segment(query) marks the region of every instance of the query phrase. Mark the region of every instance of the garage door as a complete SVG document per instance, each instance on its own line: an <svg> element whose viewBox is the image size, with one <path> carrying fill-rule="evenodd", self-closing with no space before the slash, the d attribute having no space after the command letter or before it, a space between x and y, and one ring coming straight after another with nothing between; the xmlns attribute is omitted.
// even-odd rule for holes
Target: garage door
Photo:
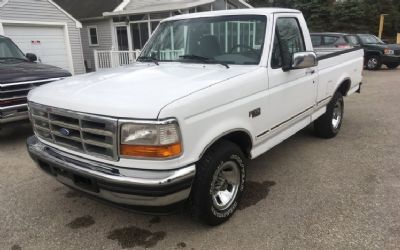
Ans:
<svg viewBox="0 0 400 250"><path fill-rule="evenodd" d="M67 47L63 27L32 26L16 25L11 25L3 24L4 31L5 35L12 39L24 53L33 53L37 55L39 61L45 64L48 64L60 67L64 69L69 70Z"/></svg>

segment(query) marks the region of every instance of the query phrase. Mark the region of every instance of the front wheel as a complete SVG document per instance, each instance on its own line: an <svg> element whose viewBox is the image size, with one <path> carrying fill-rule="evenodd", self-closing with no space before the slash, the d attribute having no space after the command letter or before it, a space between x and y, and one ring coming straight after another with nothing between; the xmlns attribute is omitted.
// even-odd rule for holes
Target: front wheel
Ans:
<svg viewBox="0 0 400 250"><path fill-rule="evenodd" d="M340 130L342 124L344 112L344 100L342 95L340 92L336 92L331 101L328 105L326 113L314 122L314 129L317 135L318 136L324 138L331 138L336 137Z"/></svg>
<svg viewBox="0 0 400 250"><path fill-rule="evenodd" d="M376 55L370 55L372 56L368 56L366 60L366 68L369 70L377 70L381 68L382 64L380 57Z"/></svg>
<svg viewBox="0 0 400 250"><path fill-rule="evenodd" d="M218 225L226 221L234 214L239 203L244 189L245 177L245 158L239 147L235 144L229 141L221 141L208 150L196 166L197 171L194 183L193 184L191 198L191 207L193 216L199 219L205 223L213 226Z"/></svg>
<svg viewBox="0 0 400 250"><path fill-rule="evenodd" d="M400 64L398 63L389 63L385 65L390 69L396 69Z"/></svg>

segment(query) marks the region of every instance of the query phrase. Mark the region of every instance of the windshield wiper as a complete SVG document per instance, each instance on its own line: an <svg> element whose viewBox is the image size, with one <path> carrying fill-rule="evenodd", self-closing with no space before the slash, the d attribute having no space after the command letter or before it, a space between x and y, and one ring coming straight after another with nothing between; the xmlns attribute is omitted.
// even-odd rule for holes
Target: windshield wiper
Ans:
<svg viewBox="0 0 400 250"><path fill-rule="evenodd" d="M180 58L185 59L191 60L200 61L204 63L216 63L224 66L229 69L230 68L228 64L217 60L215 59L201 56L195 55L189 54L191 55L185 55L179 56Z"/></svg>
<svg viewBox="0 0 400 250"><path fill-rule="evenodd" d="M141 56L137 58L138 61L143 62L152 62L156 64L157 65L159 65L158 60L154 57L145 56Z"/></svg>

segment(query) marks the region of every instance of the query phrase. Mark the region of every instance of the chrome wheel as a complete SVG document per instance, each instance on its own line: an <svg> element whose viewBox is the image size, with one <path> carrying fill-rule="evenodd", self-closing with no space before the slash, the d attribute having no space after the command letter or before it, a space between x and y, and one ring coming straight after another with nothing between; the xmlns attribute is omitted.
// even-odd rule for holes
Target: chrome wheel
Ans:
<svg viewBox="0 0 400 250"><path fill-rule="evenodd" d="M374 69L378 66L378 62L379 63L377 58L373 57L368 60L367 65L369 69Z"/></svg>
<svg viewBox="0 0 400 250"><path fill-rule="evenodd" d="M334 107L332 121L332 125L335 130L337 130L339 127L341 123L343 115L343 105L341 101L342 100L337 100L337 101Z"/></svg>
<svg viewBox="0 0 400 250"><path fill-rule="evenodd" d="M222 164L218 168L214 174L213 179L211 185L211 192L214 208L220 211L224 210L231 206L235 199L237 195L240 184L240 168L238 164L234 161L229 161Z"/></svg>

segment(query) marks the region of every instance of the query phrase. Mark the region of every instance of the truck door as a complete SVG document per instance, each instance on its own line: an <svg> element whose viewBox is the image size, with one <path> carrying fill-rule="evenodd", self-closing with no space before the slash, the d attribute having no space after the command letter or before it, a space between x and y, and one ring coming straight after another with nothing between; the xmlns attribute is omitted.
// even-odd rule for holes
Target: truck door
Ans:
<svg viewBox="0 0 400 250"><path fill-rule="evenodd" d="M268 107L268 126L270 133L277 131L285 127L289 126L312 110L316 102L317 82L317 78L316 67L303 69L289 70L284 69L284 65L287 65L287 61L291 64L293 53L300 52L312 51L312 45L309 38L306 42L304 37L309 35L308 33L303 35L302 28L306 25L304 20L301 15L295 16L292 14L279 14L274 16L275 20L273 42L270 55L270 62L268 66L269 84L269 95L267 99Z"/></svg>

